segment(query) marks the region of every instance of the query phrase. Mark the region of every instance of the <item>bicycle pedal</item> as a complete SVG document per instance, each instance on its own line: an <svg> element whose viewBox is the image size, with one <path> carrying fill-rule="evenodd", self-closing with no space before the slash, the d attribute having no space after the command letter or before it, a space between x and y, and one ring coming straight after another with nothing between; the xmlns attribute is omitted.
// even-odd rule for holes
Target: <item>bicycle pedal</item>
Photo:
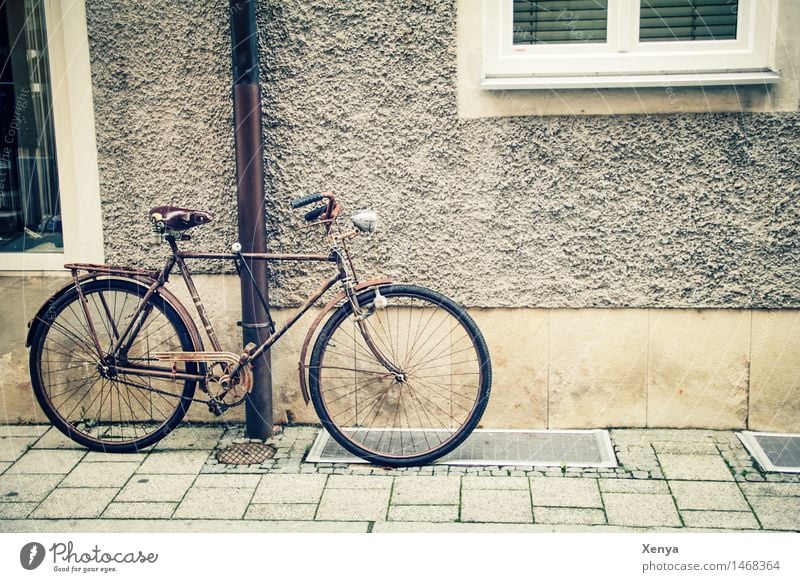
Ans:
<svg viewBox="0 0 800 582"><path fill-rule="evenodd" d="M208 403L208 407L210 412L214 414L214 416L220 416L230 407L224 403L218 402L212 402L214 401Z"/></svg>

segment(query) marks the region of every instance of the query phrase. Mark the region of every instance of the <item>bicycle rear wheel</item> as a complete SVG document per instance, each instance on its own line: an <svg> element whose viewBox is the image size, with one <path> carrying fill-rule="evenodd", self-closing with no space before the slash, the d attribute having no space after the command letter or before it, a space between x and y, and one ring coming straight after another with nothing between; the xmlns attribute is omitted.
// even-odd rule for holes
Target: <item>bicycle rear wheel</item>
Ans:
<svg viewBox="0 0 800 582"><path fill-rule="evenodd" d="M171 372L171 365L154 359L152 353L163 351L193 351L197 349L186 326L174 307L158 294L152 295L146 308L147 315L126 352L110 355L110 351L117 338L130 324L147 291L147 286L130 280L100 279L81 284L92 323L102 348L102 357L97 351L76 289L69 290L48 309L31 342L30 369L33 390L42 409L54 425L69 438L93 450L112 452L134 452L153 444L165 436L181 421L189 406L196 387L196 381L137 374L108 373L109 366L153 366ZM174 371L197 374L197 363L177 363Z"/></svg>
<svg viewBox="0 0 800 582"><path fill-rule="evenodd" d="M488 403L491 381L491 364L485 341L471 317L452 300L434 291L414 285L390 285L379 289L386 301L386 306L375 309L375 290L369 290L358 297L359 306L372 313L364 321L371 340L396 370L391 371L375 356L361 332L349 302L340 307L325 324L315 344L310 363L310 393L321 422L335 440L348 451L373 463L391 466L409 466L429 463L457 447L477 425Z"/></svg>

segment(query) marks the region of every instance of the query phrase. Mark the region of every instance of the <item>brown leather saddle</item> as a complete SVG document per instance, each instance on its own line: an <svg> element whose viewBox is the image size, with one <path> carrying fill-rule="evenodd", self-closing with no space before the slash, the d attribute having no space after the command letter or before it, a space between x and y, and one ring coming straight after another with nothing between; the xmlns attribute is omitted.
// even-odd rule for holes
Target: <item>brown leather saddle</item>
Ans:
<svg viewBox="0 0 800 582"><path fill-rule="evenodd" d="M161 221L168 229L182 231L211 222L213 218L211 214L205 211L171 206L160 206L150 210L150 217L155 222Z"/></svg>

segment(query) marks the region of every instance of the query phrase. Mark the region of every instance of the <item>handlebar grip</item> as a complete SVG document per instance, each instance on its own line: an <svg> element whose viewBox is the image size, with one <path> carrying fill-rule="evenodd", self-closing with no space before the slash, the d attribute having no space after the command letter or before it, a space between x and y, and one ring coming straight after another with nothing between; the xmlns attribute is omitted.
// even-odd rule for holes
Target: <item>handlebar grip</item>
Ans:
<svg viewBox="0 0 800 582"><path fill-rule="evenodd" d="M309 195L296 199L291 202L291 207L294 209L300 208L319 201L323 200L323 195L320 193L316 193Z"/></svg>
<svg viewBox="0 0 800 582"><path fill-rule="evenodd" d="M325 205L312 210L305 214L305 220L309 221L313 221L318 219L327 209L327 205Z"/></svg>

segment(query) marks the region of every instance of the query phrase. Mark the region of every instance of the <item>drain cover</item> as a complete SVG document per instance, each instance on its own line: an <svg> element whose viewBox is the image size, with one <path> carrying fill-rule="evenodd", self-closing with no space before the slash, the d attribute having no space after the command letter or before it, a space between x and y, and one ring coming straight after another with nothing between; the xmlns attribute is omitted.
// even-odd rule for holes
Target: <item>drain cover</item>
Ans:
<svg viewBox="0 0 800 582"><path fill-rule="evenodd" d="M483 430L476 430L455 450L438 460L435 464L466 465L522 465L596 467L616 467L617 463L608 431L602 430ZM346 463L364 463L367 462L348 453L324 431L320 431L308 455L307 462Z"/></svg>
<svg viewBox="0 0 800 582"><path fill-rule="evenodd" d="M766 471L792 473L800 473L800 435L792 434L761 433L745 431L738 434L740 440L760 466Z"/></svg>
<svg viewBox="0 0 800 582"><path fill-rule="evenodd" d="M260 464L273 457L276 451L272 446L261 443L235 443L223 449L219 450L216 455L216 459L222 464L235 465L247 465Z"/></svg>

